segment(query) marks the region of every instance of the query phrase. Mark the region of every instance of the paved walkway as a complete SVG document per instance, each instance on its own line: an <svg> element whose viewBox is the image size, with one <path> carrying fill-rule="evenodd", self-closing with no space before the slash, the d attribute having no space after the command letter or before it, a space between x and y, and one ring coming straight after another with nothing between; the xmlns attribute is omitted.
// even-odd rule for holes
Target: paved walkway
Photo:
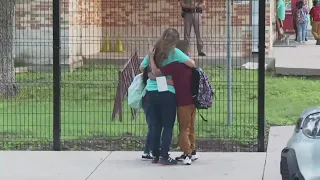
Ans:
<svg viewBox="0 0 320 180"><path fill-rule="evenodd" d="M266 162L264 172L264 179L262 180L281 180L280 170L280 166L281 152L286 145L288 140L289 140L292 135L294 130L294 126L280 126L278 127L271 127L269 134L268 148L267 151Z"/></svg>
<svg viewBox="0 0 320 180"><path fill-rule="evenodd" d="M303 44L297 44L296 47L273 47L273 56L275 59L275 70L276 74L289 75L300 75L309 76L320 75L320 46L315 45L316 41L314 40L310 40Z"/></svg>
<svg viewBox="0 0 320 180"><path fill-rule="evenodd" d="M149 161L142 161L140 158L141 152L95 152L91 151L83 152L69 152L71 151L57 152L15 151L0 151L0 179L3 180L152 180L232 180L236 179L251 180L281 180L279 172L280 154L286 143L293 131L293 127L275 127L270 130L268 153L199 153L200 159L189 166L180 165L174 166L164 166L157 164L153 164ZM172 153L174 157L180 155L178 152Z"/></svg>
<svg viewBox="0 0 320 180"><path fill-rule="evenodd" d="M237 179L256 180L262 179L265 157L265 153L200 153L201 159L189 166L180 165L174 166L166 166L151 164L151 161L142 161L140 158L141 152L0 152L0 179L3 180L107 180L181 180L211 180L215 179L220 180L230 180ZM177 153L171 153L176 157Z"/></svg>

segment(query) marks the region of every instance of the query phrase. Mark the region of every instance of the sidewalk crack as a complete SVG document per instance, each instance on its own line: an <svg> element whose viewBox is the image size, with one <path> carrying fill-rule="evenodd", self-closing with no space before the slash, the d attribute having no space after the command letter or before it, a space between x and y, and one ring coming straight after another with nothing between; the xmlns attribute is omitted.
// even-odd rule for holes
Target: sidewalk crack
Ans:
<svg viewBox="0 0 320 180"><path fill-rule="evenodd" d="M265 160L264 163L262 176L262 180L264 180L265 172L267 161L268 153L266 152Z"/></svg>
<svg viewBox="0 0 320 180"><path fill-rule="evenodd" d="M112 153L112 151L110 151L108 155L99 163L95 169L93 169L93 171L84 179L87 180L91 177L91 176L100 166Z"/></svg>

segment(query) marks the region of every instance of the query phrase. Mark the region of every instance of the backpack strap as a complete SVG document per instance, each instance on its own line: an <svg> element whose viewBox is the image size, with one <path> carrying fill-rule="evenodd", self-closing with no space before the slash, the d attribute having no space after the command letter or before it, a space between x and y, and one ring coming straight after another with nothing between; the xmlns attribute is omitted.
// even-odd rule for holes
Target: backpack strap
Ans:
<svg viewBox="0 0 320 180"><path fill-rule="evenodd" d="M197 109L198 113L203 121L208 122L208 119L207 121L199 111L199 109Z"/></svg>

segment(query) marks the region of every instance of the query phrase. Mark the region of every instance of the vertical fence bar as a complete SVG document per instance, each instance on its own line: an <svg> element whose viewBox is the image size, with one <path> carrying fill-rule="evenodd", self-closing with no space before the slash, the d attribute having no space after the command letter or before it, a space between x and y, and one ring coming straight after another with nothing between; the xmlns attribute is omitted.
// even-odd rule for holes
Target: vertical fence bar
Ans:
<svg viewBox="0 0 320 180"><path fill-rule="evenodd" d="M61 51L60 46L61 48L60 29L60 0L53 0L53 150L58 151L62 150L61 149L61 69L60 65L61 59L60 58Z"/></svg>
<svg viewBox="0 0 320 180"><path fill-rule="evenodd" d="M227 36L227 77L227 109L228 113L227 118L227 124L230 125L232 124L232 69L231 44L231 28L232 24L231 19L231 0L227 0L226 4L227 30L226 34Z"/></svg>
<svg viewBox="0 0 320 180"><path fill-rule="evenodd" d="M264 152L265 150L265 47L266 49L265 42L265 20L266 10L265 12L266 5L265 0L260 0L259 3L259 40L258 49L259 51L258 56L259 60L258 75L258 151L260 152Z"/></svg>

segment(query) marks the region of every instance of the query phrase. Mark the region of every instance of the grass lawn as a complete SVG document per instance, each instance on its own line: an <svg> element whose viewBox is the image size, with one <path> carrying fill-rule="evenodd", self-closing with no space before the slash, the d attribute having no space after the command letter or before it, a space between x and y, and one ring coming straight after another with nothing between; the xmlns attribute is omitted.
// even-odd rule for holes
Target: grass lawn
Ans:
<svg viewBox="0 0 320 180"><path fill-rule="evenodd" d="M93 66L81 68L71 73L67 72L62 74L62 140L69 140L85 138L106 137L122 137L127 136L144 137L146 133L146 126L144 117L141 112L136 120L132 120L130 111L124 101L123 118L122 123L117 119L112 122L111 118L116 88L118 81L118 66ZM216 100L213 108L201 112L209 121L204 123L200 118L197 122L197 132L199 138L224 139L244 142L256 142L257 132L257 71L249 70L233 70L233 123L230 127L226 125L227 119L227 73L225 69L219 68L207 68L206 71L210 77L216 91ZM4 145L0 149L10 148L11 141L23 142L36 141L52 141L52 113L53 109L52 102L52 73L25 73L16 75L20 85L21 91L18 97L0 100L0 139L4 142L10 142ZM267 125L285 125L294 124L301 111L320 102L320 81L294 77L278 77L266 76L266 115Z"/></svg>

